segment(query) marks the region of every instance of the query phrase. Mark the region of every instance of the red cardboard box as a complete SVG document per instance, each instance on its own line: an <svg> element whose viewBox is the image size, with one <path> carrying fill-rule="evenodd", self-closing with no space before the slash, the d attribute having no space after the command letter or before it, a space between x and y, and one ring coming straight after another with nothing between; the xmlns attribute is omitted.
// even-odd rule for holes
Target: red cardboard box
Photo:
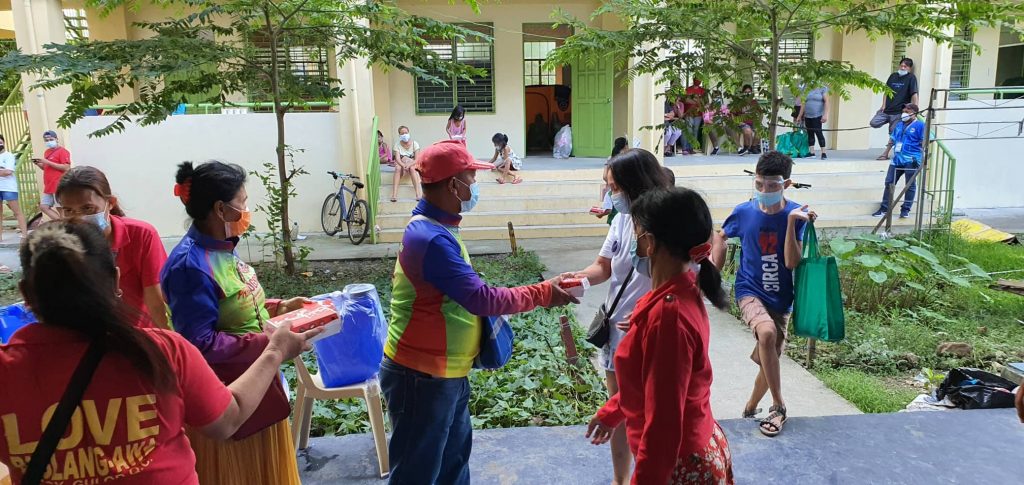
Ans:
<svg viewBox="0 0 1024 485"><path fill-rule="evenodd" d="M306 303L303 308L272 318L269 323L275 328L285 325L289 326L293 332L303 332L320 327L325 327L325 331L311 339L311 343L339 332L341 323L333 304L330 300Z"/></svg>

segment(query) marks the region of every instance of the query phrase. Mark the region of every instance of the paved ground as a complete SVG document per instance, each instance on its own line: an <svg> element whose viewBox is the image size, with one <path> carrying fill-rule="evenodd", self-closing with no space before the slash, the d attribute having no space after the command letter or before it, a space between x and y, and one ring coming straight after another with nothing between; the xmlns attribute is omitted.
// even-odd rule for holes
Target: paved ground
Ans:
<svg viewBox="0 0 1024 485"><path fill-rule="evenodd" d="M962 211L964 216L981 222L999 230L1015 234L1024 234L1024 208L998 208L994 209L970 209Z"/></svg>
<svg viewBox="0 0 1024 485"><path fill-rule="evenodd" d="M961 412L930 412L871 415L793 418L778 438L766 438L757 432L751 421L735 419L721 421L733 454L735 478L738 484L836 485L887 484L1019 484L1024 473L1024 463L1016 457L1024 446L1024 428L1010 409ZM594 447L584 440L582 427L560 428L526 428L476 431L470 467L474 484L515 484L604 485L612 479L607 447ZM369 435L312 439L310 448L298 460L304 485L353 484L377 484L386 483L376 477L377 463Z"/></svg>
<svg viewBox="0 0 1024 485"><path fill-rule="evenodd" d="M712 388L712 412L720 419L739 417L750 393L758 368L749 358L755 341L746 326L730 315L708 306L712 332L710 350L715 379ZM787 357L782 358L783 390L791 416L813 416L859 414L858 410L851 404L830 390L816 378L797 363ZM549 269L547 276L582 269L597 259L598 248L597 244L590 249L570 251L554 251L538 250L538 254ZM576 309L577 318L583 324L589 324L598 308L607 296L607 285L601 285L588 292ZM760 406L766 410L771 405L769 397Z"/></svg>

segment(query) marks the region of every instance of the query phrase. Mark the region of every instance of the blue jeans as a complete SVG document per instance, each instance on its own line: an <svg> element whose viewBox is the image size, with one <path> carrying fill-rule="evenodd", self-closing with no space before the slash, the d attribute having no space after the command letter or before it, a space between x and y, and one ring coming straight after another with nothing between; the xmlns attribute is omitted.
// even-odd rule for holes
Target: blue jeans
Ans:
<svg viewBox="0 0 1024 485"><path fill-rule="evenodd" d="M916 193L916 179L911 183L911 179L915 174L918 169L910 166L906 167L898 167L890 164L885 180L886 187L883 192L883 196L880 209L883 211L888 211L891 197L897 196L896 186L900 178L905 178L905 183L909 183L902 206L902 212L910 212ZM887 191L890 185L892 186L892 195Z"/></svg>
<svg viewBox="0 0 1024 485"><path fill-rule="evenodd" d="M381 365L380 381L393 429L389 445L390 467L390 484L461 485L470 483L469 462L472 446L472 426L468 406L470 388L468 378L438 378L410 369L385 358Z"/></svg>
<svg viewBox="0 0 1024 485"><path fill-rule="evenodd" d="M693 140L698 144L702 143L701 136L701 126L703 122L703 118L700 115L695 117L689 117L685 118L686 123L685 132L681 139L683 143L683 149L689 151L694 151L695 147Z"/></svg>

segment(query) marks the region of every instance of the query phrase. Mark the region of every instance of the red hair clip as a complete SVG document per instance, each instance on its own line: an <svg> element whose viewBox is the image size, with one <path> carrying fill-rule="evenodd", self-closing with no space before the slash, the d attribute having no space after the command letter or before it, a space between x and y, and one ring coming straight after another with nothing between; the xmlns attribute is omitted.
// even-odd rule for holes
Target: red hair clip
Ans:
<svg viewBox="0 0 1024 485"><path fill-rule="evenodd" d="M174 195L180 198L183 203L186 204L189 202L190 196L191 183L191 179L187 179L184 183L175 184L174 189Z"/></svg>
<svg viewBox="0 0 1024 485"><path fill-rule="evenodd" d="M699 264L706 260L710 257L712 250L712 245L709 243L704 243L694 247L689 251L689 255L693 263Z"/></svg>

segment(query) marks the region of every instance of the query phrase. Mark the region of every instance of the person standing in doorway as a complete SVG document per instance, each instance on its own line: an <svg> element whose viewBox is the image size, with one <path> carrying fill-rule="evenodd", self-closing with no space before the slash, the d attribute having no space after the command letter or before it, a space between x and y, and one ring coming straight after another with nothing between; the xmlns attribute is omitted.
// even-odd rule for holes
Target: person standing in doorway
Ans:
<svg viewBox="0 0 1024 485"><path fill-rule="evenodd" d="M0 137L0 200L9 207L16 218L19 230L22 238L26 237L28 231L25 217L21 210L19 202L19 191L16 173L17 158L6 148L6 142L2 134Z"/></svg>
<svg viewBox="0 0 1024 485"><path fill-rule="evenodd" d="M904 177L907 188L899 217L904 220L909 217L916 191L916 184L915 175L923 160L924 146L927 142L925 122L917 119L918 109L916 104L909 103L904 106L900 121L892 132L891 141L895 149L895 155L891 162L886 176L883 197L879 210L874 213L874 217L885 217L889 210L895 190L896 183Z"/></svg>
<svg viewBox="0 0 1024 485"><path fill-rule="evenodd" d="M887 87L892 91L892 95L885 95L881 107L870 122L870 126L877 129L884 125L888 124L889 133L892 134L896 125L900 120L904 106L908 103L918 104L918 81L913 71L914 61L909 58L905 58L900 61L899 69L890 75L886 82ZM880 160L888 160L893 146L891 137L882 155L876 159Z"/></svg>
<svg viewBox="0 0 1024 485"><path fill-rule="evenodd" d="M802 259L802 235L806 221L815 219L816 215L803 206L784 197L784 190L792 184L790 177L793 163L791 158L777 151L770 151L760 157L755 170L755 198L737 206L714 238L714 263L721 269L725 261L727 240L733 237L741 238L742 255L734 287L736 297L743 321L750 327L756 340L756 344L750 358L760 367L751 396L742 413L743 418L754 418L761 410L756 408L769 389L773 403L766 418L760 421L760 431L767 436L775 436L780 433L787 418L787 408L781 392L780 358L785 345L788 321L794 298L793 271Z"/></svg>
<svg viewBox="0 0 1024 485"><path fill-rule="evenodd" d="M417 159L416 168L421 174L425 196L413 211L411 220L406 227L394 271L390 320L384 358L380 370L380 380L393 428L389 446L391 484L430 484L463 485L471 483L468 464L472 448L472 425L469 412L470 387L467 376L481 348L482 317L505 315L529 311L539 306L552 307L579 302L559 287L560 278L518 288L497 288L485 284L473 268L460 233L461 215L473 210L479 199L476 170L489 170L492 166L476 161L460 141L446 140L427 147Z"/></svg>
<svg viewBox="0 0 1024 485"><path fill-rule="evenodd" d="M682 137L683 143L683 149L686 154L693 155L696 153L695 148L700 146L703 141L701 138L701 125L702 125L706 91L701 85L701 79L695 76L692 81L692 84L686 88L683 109L683 116L685 120L685 131Z"/></svg>
<svg viewBox="0 0 1024 485"><path fill-rule="evenodd" d="M816 139L821 148L820 158L823 160L827 159L825 138L823 132L823 125L827 123L829 104L828 98L829 94L827 87L822 86L807 90L797 117L797 123L803 121L807 128L809 151L808 158L813 158L815 154L814 148Z"/></svg>
<svg viewBox="0 0 1024 485"><path fill-rule="evenodd" d="M56 132L49 130L43 134L45 144L47 148L42 159L33 159L34 163L43 170L44 186L40 204L40 211L53 221L61 217L54 209L56 202L54 195L60 179L71 166L71 153L64 147L59 145Z"/></svg>
<svg viewBox="0 0 1024 485"><path fill-rule="evenodd" d="M459 141L465 145L466 144L467 128L467 123L465 117L465 110L461 105L457 105L453 110L448 120L446 127L446 132L451 140Z"/></svg>

